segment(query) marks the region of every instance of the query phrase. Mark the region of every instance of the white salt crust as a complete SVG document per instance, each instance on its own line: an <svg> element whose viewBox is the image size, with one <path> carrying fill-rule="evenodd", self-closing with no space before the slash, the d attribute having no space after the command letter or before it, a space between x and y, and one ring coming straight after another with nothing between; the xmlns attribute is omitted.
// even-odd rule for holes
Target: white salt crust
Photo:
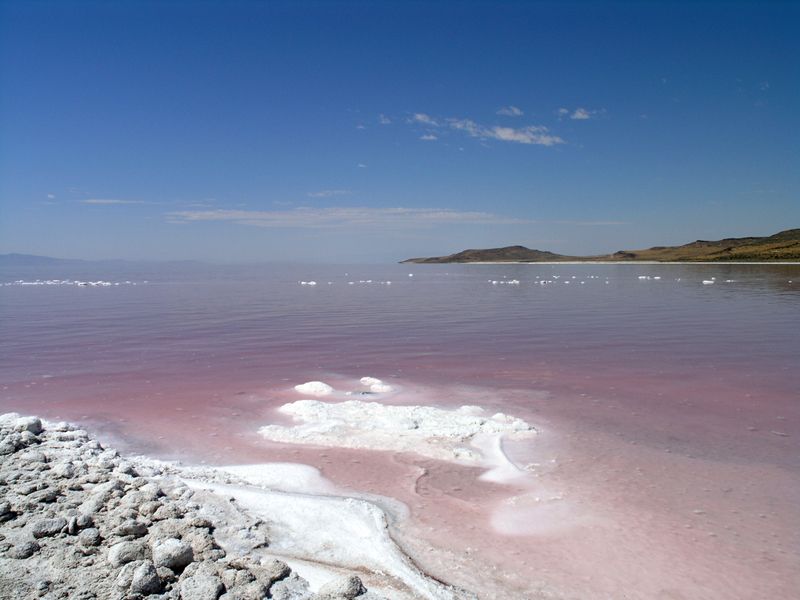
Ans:
<svg viewBox="0 0 800 600"><path fill-rule="evenodd" d="M310 395L319 397L329 395L333 392L333 388L329 385L320 381L312 381L294 386L294 389L298 392L302 394Z"/></svg>
<svg viewBox="0 0 800 600"><path fill-rule="evenodd" d="M500 413L487 416L482 408L475 406L464 406L453 410L424 406L397 406L354 400L335 403L329 403L312 400L299 400L282 406L279 411L293 417L297 424L292 426L268 425L258 429L262 436L273 441L347 448L407 452L411 452L431 458L462 463L499 467L509 463L499 446L494 446L484 438L499 437L523 438L535 434L535 429L523 420ZM481 451L482 448L491 448L491 452Z"/></svg>

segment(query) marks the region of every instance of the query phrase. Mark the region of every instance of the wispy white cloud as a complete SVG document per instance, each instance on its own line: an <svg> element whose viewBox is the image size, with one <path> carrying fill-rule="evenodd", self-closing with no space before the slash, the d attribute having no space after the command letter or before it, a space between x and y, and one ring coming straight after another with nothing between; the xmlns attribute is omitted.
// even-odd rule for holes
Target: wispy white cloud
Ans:
<svg viewBox="0 0 800 600"><path fill-rule="evenodd" d="M569 118L573 120L588 120L605 113L605 109L595 110L590 110L582 107L578 107L573 110L562 107L557 110L556 113L560 118Z"/></svg>
<svg viewBox="0 0 800 600"><path fill-rule="evenodd" d="M119 205L140 204L144 204L144 201L136 200L110 199L86 199L79 201L83 204L94 205Z"/></svg>
<svg viewBox="0 0 800 600"><path fill-rule="evenodd" d="M351 228L355 227L388 228L420 227L453 224L464 224L493 225L531 223L527 220L500 216L489 213L436 208L414 208L334 207L319 208L311 207L301 207L292 210L272 211L233 210L227 209L171 212L166 215L168 220L175 223L204 222L224 222L268 228Z"/></svg>
<svg viewBox="0 0 800 600"><path fill-rule="evenodd" d="M463 132L472 137L524 144L551 146L565 142L561 137L551 134L545 126L529 126L517 128L497 126L487 127L479 124L469 119L448 119L448 123L451 128Z"/></svg>
<svg viewBox="0 0 800 600"><path fill-rule="evenodd" d="M357 166L359 168L367 168L367 165L364 163L358 163Z"/></svg>
<svg viewBox="0 0 800 600"><path fill-rule="evenodd" d="M496 111L496 114L504 116L516 117L523 116L524 112L519 108L510 104L509 106L502 107Z"/></svg>
<svg viewBox="0 0 800 600"><path fill-rule="evenodd" d="M51 200L56 198L55 194L49 193L48 192L47 197L48 199L52 199Z"/></svg>
<svg viewBox="0 0 800 600"><path fill-rule="evenodd" d="M419 140L434 141L440 138L448 130L459 132L474 138L531 145L538 145L551 146L566 143L561 137L551 133L546 126L532 125L517 127L513 127L494 125L490 126L481 124L471 119L463 118L445 118L433 117L425 113L415 113L405 121L410 124L424 125L429 128L438 128L434 131L428 131L419 136ZM519 117L523 114L521 110L512 106L502 108L497 112Z"/></svg>
<svg viewBox="0 0 800 600"><path fill-rule="evenodd" d="M352 190L342 189L332 189L328 190L323 190L312 192L308 192L306 196L313 198L325 198L337 196L343 196L352 194Z"/></svg>
<svg viewBox="0 0 800 600"><path fill-rule="evenodd" d="M380 114L378 118L378 123L382 125L387 125L392 123L392 120L387 116L383 114Z"/></svg>
<svg viewBox="0 0 800 600"><path fill-rule="evenodd" d="M414 113L408 120L409 123L418 123L435 127L439 126L439 123L433 118L427 114L423 113Z"/></svg>

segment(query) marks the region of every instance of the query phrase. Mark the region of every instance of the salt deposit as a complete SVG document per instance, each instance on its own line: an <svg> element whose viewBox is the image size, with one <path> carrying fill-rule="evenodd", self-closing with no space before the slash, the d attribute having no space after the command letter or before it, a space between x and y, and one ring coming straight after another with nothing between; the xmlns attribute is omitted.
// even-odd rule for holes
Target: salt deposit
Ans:
<svg viewBox="0 0 800 600"><path fill-rule="evenodd" d="M333 388L331 386L320 381L312 381L294 386L294 389L298 392L302 394L312 395L317 397L322 396L329 395L333 392Z"/></svg>
<svg viewBox="0 0 800 600"><path fill-rule="evenodd" d="M49 279L45 280L37 279L35 280L16 280L12 282L6 282L1 285L8 286L64 286L87 287L107 287L125 285L137 285L137 283L131 281L115 282L103 280L88 281L65 279ZM142 282L147 284L147 281Z"/></svg>
<svg viewBox="0 0 800 600"><path fill-rule="evenodd" d="M371 392L376 393L387 393L393 391L392 385L385 384L382 380L372 377L367 376L360 379L360 383L365 386L369 388Z"/></svg>
<svg viewBox="0 0 800 600"><path fill-rule="evenodd" d="M422 572L389 535L389 520L382 504L345 495L309 465L278 463L215 468L191 467L143 458L124 458L90 438L86 432L13 413L0 416L0 489L0 595L4 598L147 598L165 600L213 598L281 598L285 600L342 599L391 600L475 600L474 594L436 581ZM390 519L407 517L406 513L389 510Z"/></svg>
<svg viewBox="0 0 800 600"><path fill-rule="evenodd" d="M379 600L383 598L365 589L357 575L337 561L336 551L350 544L355 534L366 540L377 540L371 564L394 565L393 578L359 569L359 574L390 587L392 598L409 599L420 592L431 598L454 599L469 597L430 579L416 569L387 535L385 518L378 508L362 501L363 520L330 512L340 506L308 495L299 505L296 500L274 503L252 502L258 510L255 515L232 503L228 488L212 470L186 469L144 459L125 459L69 425L47 423L12 413L0 416L0 478L3 500L0 504L0 595L4 598L146 598L157 599L274 598L310 600L322 597ZM315 583L304 581L284 563L274 559L282 553L308 558L304 550L331 538L337 543L327 545L329 557L326 570L317 570ZM300 510L317 519L313 530L299 522ZM280 535L308 535L314 538L296 543L274 537ZM291 514L272 522L270 510L285 508ZM327 590L342 590L345 579L352 594L331 593ZM241 497L259 496L259 490L247 490ZM286 527L287 522L301 525L297 531ZM220 497L208 491L225 490L227 495ZM370 528L369 518L381 527ZM336 499L346 508L345 499ZM408 586L401 578L410 577Z"/></svg>
<svg viewBox="0 0 800 600"><path fill-rule="evenodd" d="M219 496L235 499L237 506L254 516L268 519L272 536L270 550L278 555L310 560L316 568L327 565L364 572L378 573L392 580L402 588L410 589L414 596L436 600L451 600L472 598L467 592L443 585L427 577L411 562L390 537L386 517L383 511L372 503L357 499L303 494L290 494L253 488L243 485L186 481L194 489L209 489ZM409 596L395 591L390 597L405 598ZM301 575L305 575L302 563L295 563Z"/></svg>
<svg viewBox="0 0 800 600"><path fill-rule="evenodd" d="M303 400L283 405L279 412L292 416L298 424L293 426L267 425L258 430L262 436L273 441L337 447L409 452L436 459L488 466L497 466L497 456L487 457L473 442L486 436L504 436L515 439L528 437L535 433L534 428L524 421L501 413L486 415L484 410L475 406L463 406L457 409L449 410L426 406L388 406L375 402L352 400L336 403L326 403L313 400Z"/></svg>

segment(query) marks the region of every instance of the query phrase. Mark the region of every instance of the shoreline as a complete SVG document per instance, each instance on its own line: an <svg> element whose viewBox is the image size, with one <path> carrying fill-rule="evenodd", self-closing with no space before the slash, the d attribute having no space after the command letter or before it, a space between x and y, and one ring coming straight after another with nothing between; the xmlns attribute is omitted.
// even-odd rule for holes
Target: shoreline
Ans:
<svg viewBox="0 0 800 600"><path fill-rule="evenodd" d="M363 600L429 598L445 600L469 600L476 596L429 577L392 537L388 525L397 511L364 498L340 495L311 466L283 463L229 467L184 466L140 457L124 457L97 442L83 429L10 413L0 416L0 487L4 501L0 502L0 596L7 598L146 598L163 600L248 599L269 597L288 600L357 598ZM283 491L268 484L274 478L291 480L304 491Z"/></svg>
<svg viewBox="0 0 800 600"><path fill-rule="evenodd" d="M800 261L645 261L640 261L524 261L479 261L457 262L413 262L409 263L404 261L398 264L429 265L503 265L507 264L516 265L592 265L596 264L605 265L795 265L800 265Z"/></svg>

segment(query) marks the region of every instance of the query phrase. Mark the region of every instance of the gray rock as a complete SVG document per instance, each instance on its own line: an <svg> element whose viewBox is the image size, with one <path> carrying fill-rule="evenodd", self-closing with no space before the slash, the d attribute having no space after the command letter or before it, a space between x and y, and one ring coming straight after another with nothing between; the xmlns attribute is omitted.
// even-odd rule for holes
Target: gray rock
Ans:
<svg viewBox="0 0 800 600"><path fill-rule="evenodd" d="M18 458L29 463L43 463L43 464L48 462L47 458L45 454L41 452L36 450L28 451L22 453Z"/></svg>
<svg viewBox="0 0 800 600"><path fill-rule="evenodd" d="M227 590L226 600L230 596L231 600L262 600L270 596L267 588L259 582L251 582L240 585L235 585Z"/></svg>
<svg viewBox="0 0 800 600"><path fill-rule="evenodd" d="M127 520L117 527L115 531L115 535L120 536L126 536L141 537L147 534L147 526L143 523L133 520Z"/></svg>
<svg viewBox="0 0 800 600"><path fill-rule="evenodd" d="M32 556L41 549L37 541L27 540L13 547L9 553L10 558L22 559L26 559Z"/></svg>
<svg viewBox="0 0 800 600"><path fill-rule="evenodd" d="M171 583L177 580L175 573L169 569L165 567L157 567L156 570L162 582Z"/></svg>
<svg viewBox="0 0 800 600"><path fill-rule="evenodd" d="M36 417L20 417L15 421L14 426L15 431L20 432L24 432L26 431L32 433L33 435L37 435L43 431L41 420Z"/></svg>
<svg viewBox="0 0 800 600"><path fill-rule="evenodd" d="M153 561L157 567L166 567L177 573L194 561L194 555L191 545L175 538L170 538L155 544L152 549Z"/></svg>
<svg viewBox="0 0 800 600"><path fill-rule="evenodd" d="M129 591L133 594L147 595L159 592L162 588L162 584L156 570L155 566L150 561L146 561L134 569Z"/></svg>
<svg viewBox="0 0 800 600"><path fill-rule="evenodd" d="M65 479L72 478L75 474L75 468L72 463L66 462L68 463L60 463L53 466L51 470L52 474L56 477Z"/></svg>
<svg viewBox="0 0 800 600"><path fill-rule="evenodd" d="M221 580L218 576L204 572L199 572L194 575L183 580L180 586L180 596L182 600L217 600L224 590L224 587Z"/></svg>
<svg viewBox="0 0 800 600"><path fill-rule="evenodd" d="M367 591L359 577L353 575L345 577L328 582L319 589L318 595L323 596L327 596L339 598L344 598L351 600Z"/></svg>
<svg viewBox="0 0 800 600"><path fill-rule="evenodd" d="M59 517L55 518L44 519L34 522L31 529L32 535L36 538L48 537L56 535L67 529L67 523L66 519Z"/></svg>
<svg viewBox="0 0 800 600"><path fill-rule="evenodd" d="M171 503L160 506L152 515L153 520L158 520L173 519L182 517L185 511L175 503Z"/></svg>
<svg viewBox="0 0 800 600"><path fill-rule="evenodd" d="M47 488L30 494L30 499L32 502L43 503L53 503L59 498L60 494L58 490L53 488Z"/></svg>
<svg viewBox="0 0 800 600"><path fill-rule="evenodd" d="M67 532L71 535L77 534L80 530L88 528L93 526L93 517L86 515L79 515L70 517L67 527Z"/></svg>
<svg viewBox="0 0 800 600"><path fill-rule="evenodd" d="M293 573L288 577L277 582L270 588L270 597L274 600L307 600L313 596L309 590L308 583Z"/></svg>
<svg viewBox="0 0 800 600"><path fill-rule="evenodd" d="M115 586L126 591L130 586L133 579L133 575L137 567L144 563L138 559L137 561L133 561L122 566L115 580Z"/></svg>
<svg viewBox="0 0 800 600"><path fill-rule="evenodd" d="M195 557L206 557L210 551L216 549L217 547L214 537L206 531L200 530L192 530L188 534L183 536L184 541L190 544L193 550Z"/></svg>
<svg viewBox="0 0 800 600"><path fill-rule="evenodd" d="M90 547L98 546L101 542L101 536L99 530L95 528L88 528L79 532L78 537L78 541L81 546Z"/></svg>
<svg viewBox="0 0 800 600"><path fill-rule="evenodd" d="M287 564L279 560L273 559L262 564L251 566L250 570L261 583L269 587L275 582L287 578L291 573L291 569Z"/></svg>
<svg viewBox="0 0 800 600"><path fill-rule="evenodd" d="M135 560L142 560L146 558L146 547L144 543L140 541L124 541L112 546L108 552L107 558L109 563L113 566L118 567Z"/></svg>
<svg viewBox="0 0 800 600"><path fill-rule="evenodd" d="M193 517L189 522L189 526L196 528L213 530L214 526L210 520L202 517Z"/></svg>
<svg viewBox="0 0 800 600"><path fill-rule="evenodd" d="M138 491L142 493L147 495L149 499L154 500L165 495L163 491L156 483L151 482L144 485L140 487Z"/></svg>
<svg viewBox="0 0 800 600"><path fill-rule="evenodd" d="M144 502L139 505L139 513L144 516L151 516L162 506L161 502L152 500Z"/></svg>

